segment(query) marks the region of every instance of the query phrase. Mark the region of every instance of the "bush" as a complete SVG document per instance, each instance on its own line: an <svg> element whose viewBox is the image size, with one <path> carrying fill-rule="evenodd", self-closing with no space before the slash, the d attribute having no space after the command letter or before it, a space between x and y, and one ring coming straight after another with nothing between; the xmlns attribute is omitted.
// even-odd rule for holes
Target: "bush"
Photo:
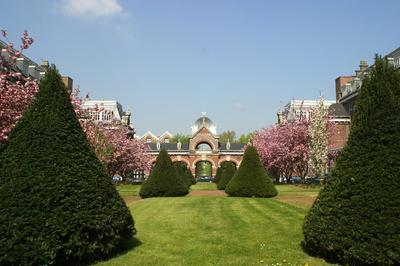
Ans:
<svg viewBox="0 0 400 266"><path fill-rule="evenodd" d="M232 162L225 161L221 163L220 167L217 168L217 171L213 181L215 184L219 184L218 183L221 177L223 170L225 167L227 163L231 163Z"/></svg>
<svg viewBox="0 0 400 266"><path fill-rule="evenodd" d="M183 181L187 186L189 189L191 185L196 183L196 182L189 168L188 168L186 163L177 161L179 162L174 162L173 165L174 166L176 171Z"/></svg>
<svg viewBox="0 0 400 266"><path fill-rule="evenodd" d="M222 171L221 175L217 184L217 189L220 190L225 190L226 186L232 178L236 171L236 167L234 163L230 162L224 162L224 164L222 167L221 165Z"/></svg>
<svg viewBox="0 0 400 266"><path fill-rule="evenodd" d="M217 168L216 174L213 181L215 184L218 184L222 174L223 168L222 170L222 166L221 166Z"/></svg>
<svg viewBox="0 0 400 266"><path fill-rule="evenodd" d="M175 169L169 156L166 150L162 149L159 154L157 158L156 163L154 167L147 180L143 184L140 190L139 194L142 198L155 197L164 197L183 196L188 193L188 186L178 174Z"/></svg>
<svg viewBox="0 0 400 266"><path fill-rule="evenodd" d="M257 151L253 146L248 146L244 154L243 160L238 170L226 187L225 191L229 196L242 197L275 197L278 193L273 184L271 179L262 165Z"/></svg>
<svg viewBox="0 0 400 266"><path fill-rule="evenodd" d="M400 72L392 67L384 60L377 57L374 69L364 80L357 99L352 127L348 142L338 159L334 168L329 175L313 206L306 217L303 227L304 239L302 243L305 250L311 254L323 257L328 260L348 265L400 265L400 152Z"/></svg>
<svg viewBox="0 0 400 266"><path fill-rule="evenodd" d="M102 165L91 148L73 110L68 93L57 71L51 68L41 82L39 91L35 100L11 133L8 142L0 154L0 265L26 265L79 264L108 257L122 244L132 238L135 231L132 217L124 202L120 197Z"/></svg>

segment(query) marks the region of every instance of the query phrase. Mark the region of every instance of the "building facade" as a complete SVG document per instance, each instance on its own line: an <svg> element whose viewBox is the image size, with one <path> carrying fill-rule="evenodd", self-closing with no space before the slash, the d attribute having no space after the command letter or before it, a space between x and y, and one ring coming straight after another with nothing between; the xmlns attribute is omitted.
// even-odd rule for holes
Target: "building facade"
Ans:
<svg viewBox="0 0 400 266"><path fill-rule="evenodd" d="M170 132L167 131L162 134L159 136L158 136L154 134L150 131L147 131L144 135L140 137L138 135L138 137L142 142L147 143L154 143L154 144L159 142L160 143L170 143L171 140L173 136Z"/></svg>
<svg viewBox="0 0 400 266"><path fill-rule="evenodd" d="M49 61L43 60L41 64L36 63L25 55L21 54L16 60L15 65L12 66L12 70L18 72L22 73L26 77L30 77L36 80L40 81L41 78L43 78L47 70L50 66ZM11 61L10 54L6 48L8 44L0 40L0 54L3 60ZM62 76L62 81L70 93L73 88L73 81L71 77L67 76Z"/></svg>
<svg viewBox="0 0 400 266"><path fill-rule="evenodd" d="M124 111L122 105L118 101L112 100L83 100L81 108L88 111L88 115L95 121L103 123L110 123L114 121L120 122L123 125L127 126L130 130L129 134L133 137L135 133L134 126L131 122L131 114L130 110Z"/></svg>
<svg viewBox="0 0 400 266"><path fill-rule="evenodd" d="M242 161L243 157L245 144L233 143L221 143L217 134L216 125L211 121L212 120L204 115L196 120L192 127L192 133L188 143L174 143L166 142L165 139L145 133L146 137L142 137L142 141L147 144L154 163L161 149L165 149L169 154L173 162L185 162L193 174L197 177L207 176L208 177L215 176L218 167L220 167L223 162L228 161L233 162L238 167Z"/></svg>
<svg viewBox="0 0 400 266"><path fill-rule="evenodd" d="M284 106L283 111L279 111L277 114L278 122L278 124L288 121L293 121L298 120L302 117L309 118L312 111L318 107L319 101L320 100L296 100L294 99ZM324 103L325 108L328 109L331 105L336 103L336 101L329 100L325 100Z"/></svg>
<svg viewBox="0 0 400 266"><path fill-rule="evenodd" d="M337 102L343 104L343 105L347 112L351 115L354 113L355 103L356 98L361 87L363 80L373 66L368 65L367 61L361 60L358 68L353 76L340 76L336 79L335 83L336 91ZM388 60L390 64L397 68L400 68L400 47L385 56Z"/></svg>
<svg viewBox="0 0 400 266"><path fill-rule="evenodd" d="M329 145L328 149L330 152L339 151L346 145L348 137L350 130L350 116L342 104L336 102L331 100L324 101L324 106L327 110L328 114L328 119L330 123L331 127L331 131L329 135ZM302 117L309 118L312 111L318 107L319 100L292 100L284 107L284 111L277 112L278 120L278 124L298 120Z"/></svg>

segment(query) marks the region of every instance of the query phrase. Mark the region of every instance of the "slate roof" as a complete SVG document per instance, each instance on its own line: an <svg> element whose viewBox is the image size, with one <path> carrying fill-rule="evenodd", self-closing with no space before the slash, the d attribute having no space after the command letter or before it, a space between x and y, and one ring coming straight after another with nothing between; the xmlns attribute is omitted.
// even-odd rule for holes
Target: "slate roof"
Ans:
<svg viewBox="0 0 400 266"><path fill-rule="evenodd" d="M230 149L228 150L226 148L226 143L219 143L219 148L221 151L239 151L243 149L244 149L244 147L248 144L236 143L230 143Z"/></svg>
<svg viewBox="0 0 400 266"><path fill-rule="evenodd" d="M168 151L188 151L189 149L189 144L187 143L182 143L181 150L177 150L177 144L175 143L160 143L160 149L164 149ZM240 151L244 148L246 144L238 143L232 143L230 144L230 148L228 151L226 148L226 143L219 143L219 150L224 152L233 151ZM150 151L158 151L156 143L146 143Z"/></svg>
<svg viewBox="0 0 400 266"><path fill-rule="evenodd" d="M330 106L328 110L328 113L330 117L341 118L350 118L350 116L349 114L344 107L343 104L339 103L335 103Z"/></svg>
<svg viewBox="0 0 400 266"><path fill-rule="evenodd" d="M189 147L189 144L187 143L182 143L181 150L178 150L177 145L176 143L160 143L160 149L164 149L168 151L188 151ZM146 144L149 148L150 151L157 151L157 144L155 143L146 143Z"/></svg>

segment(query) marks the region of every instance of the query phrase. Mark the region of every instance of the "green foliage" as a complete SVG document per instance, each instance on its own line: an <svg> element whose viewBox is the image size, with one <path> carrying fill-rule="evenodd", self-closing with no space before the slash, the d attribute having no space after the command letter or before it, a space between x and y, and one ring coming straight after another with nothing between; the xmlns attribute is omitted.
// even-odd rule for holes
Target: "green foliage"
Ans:
<svg viewBox="0 0 400 266"><path fill-rule="evenodd" d="M273 184L271 179L268 175L266 170L263 167L256 149L252 146L248 146L244 154L243 160L238 170L226 187L225 191L229 196L242 197L275 197L278 193Z"/></svg>
<svg viewBox="0 0 400 266"><path fill-rule="evenodd" d="M227 161L226 160L221 167L222 171L219 179L217 185L217 189L220 190L225 190L226 186L232 178L236 171L236 167L234 163Z"/></svg>
<svg viewBox="0 0 400 266"><path fill-rule="evenodd" d="M195 179L190 170L185 162L177 161L179 162L174 162L173 165L174 166L176 171L183 181L187 186L189 189L191 185L196 183Z"/></svg>
<svg viewBox="0 0 400 266"><path fill-rule="evenodd" d="M221 164L221 166L217 168L216 174L213 181L215 184L219 184L218 183L221 177L223 171L222 166Z"/></svg>
<svg viewBox="0 0 400 266"><path fill-rule="evenodd" d="M349 265L400 265L400 259L400 163L400 72L388 65L387 61L377 57L374 69L364 80L357 99L352 128L348 142L338 159L335 167L331 172L324 187L306 218L303 226L304 240L302 244L305 250L312 254L318 255L334 262Z"/></svg>
<svg viewBox="0 0 400 266"><path fill-rule="evenodd" d="M175 144L179 142L179 140L182 144L186 143L189 143L190 136L189 135L185 135L180 133L176 133L170 140L171 143L175 143Z"/></svg>
<svg viewBox="0 0 400 266"><path fill-rule="evenodd" d="M228 141L228 139L231 143L235 141L236 139L236 132L232 130L230 130L222 132L219 136L219 141L222 143L227 143Z"/></svg>
<svg viewBox="0 0 400 266"><path fill-rule="evenodd" d="M162 149L159 154L157 158L156 163L153 169L148 178L143 184L140 190L139 194L142 198L155 197L166 197L183 196L188 193L188 188L187 183L183 179L177 172L174 167L170 158L166 150Z"/></svg>
<svg viewBox="0 0 400 266"><path fill-rule="evenodd" d="M35 100L10 135L9 141L0 155L0 265L22 265L79 264L108 257L124 242L130 240L135 231L133 219L123 200L119 196L110 178L92 150L80 125L70 102L69 95L57 71L51 68L41 82L39 91Z"/></svg>
<svg viewBox="0 0 400 266"><path fill-rule="evenodd" d="M252 141L253 138L255 134L256 133L252 132L247 134L242 134L237 141L239 143L246 144Z"/></svg>
<svg viewBox="0 0 400 266"><path fill-rule="evenodd" d="M214 182L216 185L220 181L223 170L226 166L228 164L233 162L231 162L225 161L221 163L220 168L219 166L216 172L216 174L214 178Z"/></svg>

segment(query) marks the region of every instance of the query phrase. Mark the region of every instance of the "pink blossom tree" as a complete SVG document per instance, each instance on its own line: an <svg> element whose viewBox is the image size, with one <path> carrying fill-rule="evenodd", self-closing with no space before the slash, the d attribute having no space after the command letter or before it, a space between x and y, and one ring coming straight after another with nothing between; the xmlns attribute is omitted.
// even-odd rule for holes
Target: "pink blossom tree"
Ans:
<svg viewBox="0 0 400 266"><path fill-rule="evenodd" d="M110 175L117 173L125 175L139 170L147 172L152 168L150 162L151 158L146 145L139 140L129 137L129 132L128 127L123 125L117 121L103 123L95 121L93 117L89 116L91 111L101 111L101 109L96 106L94 110L82 109L82 103L90 98L87 94L84 99L79 97L79 89L75 89L71 95L71 100L82 127L85 132L88 139L97 156L107 169Z"/></svg>
<svg viewBox="0 0 400 266"><path fill-rule="evenodd" d="M309 152L308 143L309 139L308 134L308 120L302 119L298 121L286 122L279 125L264 129L261 130L256 133L253 139L253 144L256 148L264 165L270 172L274 172L281 176L285 176L290 181L291 176L295 172L299 174L303 179L307 175L308 169Z"/></svg>
<svg viewBox="0 0 400 266"><path fill-rule="evenodd" d="M7 50L4 54L0 54L0 143L5 142L8 134L14 127L31 102L38 89L38 85L36 81L30 77L26 77L17 70L15 63L17 58L21 57L23 50L28 49L33 42L33 40L29 35L27 31L24 31L21 38L21 44L19 49L14 49L14 45L7 38L8 35L6 30L1 30L1 36L5 41L6 45L3 49Z"/></svg>

